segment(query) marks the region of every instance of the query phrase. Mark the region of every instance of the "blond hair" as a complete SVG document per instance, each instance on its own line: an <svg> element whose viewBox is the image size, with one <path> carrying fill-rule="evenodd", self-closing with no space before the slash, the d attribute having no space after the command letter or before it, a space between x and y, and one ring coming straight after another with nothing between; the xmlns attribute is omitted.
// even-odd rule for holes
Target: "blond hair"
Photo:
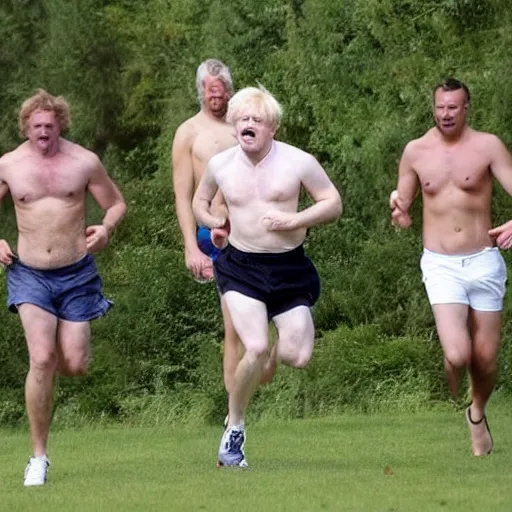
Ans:
<svg viewBox="0 0 512 512"><path fill-rule="evenodd" d="M196 74L196 85L198 100L202 107L204 103L204 83L207 76L218 78L223 82L230 96L233 94L233 82L229 67L219 60L213 59L207 59L198 66Z"/></svg>
<svg viewBox="0 0 512 512"><path fill-rule="evenodd" d="M46 112L54 112L56 118L58 122L61 133L65 133L69 128L71 124L70 108L68 102L61 96L57 97L53 96L43 89L38 89L36 94L24 101L20 109L18 125L21 137L26 139L29 119L33 112L38 110Z"/></svg>
<svg viewBox="0 0 512 512"><path fill-rule="evenodd" d="M279 127L283 113L282 107L271 93L259 84L259 87L248 87L240 90L231 98L228 104L228 109L226 118L229 123L234 124L241 116L242 110L248 105L254 105L260 108L265 120L271 124L276 129Z"/></svg>

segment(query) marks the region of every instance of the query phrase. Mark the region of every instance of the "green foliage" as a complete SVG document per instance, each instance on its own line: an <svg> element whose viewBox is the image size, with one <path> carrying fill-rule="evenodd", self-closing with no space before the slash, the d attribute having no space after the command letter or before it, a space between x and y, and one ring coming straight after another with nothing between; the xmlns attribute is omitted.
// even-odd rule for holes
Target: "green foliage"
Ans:
<svg viewBox="0 0 512 512"><path fill-rule="evenodd" d="M255 417L299 417L347 408L369 411L380 407L413 408L444 398L440 350L418 269L421 252L421 205L418 200L413 211L414 225L410 232L397 233L389 224L388 195L396 182L397 166L404 145L431 126L431 87L449 74L468 82L473 96L471 122L474 127L498 134L508 145L512 144L512 95L507 72L512 64L512 15L507 1L433 0L426 3L404 0L332 1L326 0L264 0L258 3L187 0L43 0L3 1L0 10L2 88L0 92L0 152L11 150L17 142L16 110L37 86L67 97L73 106L72 138L98 152L127 199L129 210L109 249L98 257L107 295L116 301L112 313L94 325L94 359L90 374L84 379L58 381L56 422L69 425L89 418L117 418L146 424L198 420L220 422L227 407L221 374L222 326L216 287L195 284L184 267L183 247L175 213L170 174L170 149L176 126L196 112L195 69L203 59L216 56L231 66L237 88L262 83L283 103L285 114L279 137L316 155L342 193L345 211L341 221L310 231L306 246L322 277L322 296L314 310L319 339L312 365L303 373L281 368L273 385L260 389L250 412ZM13 424L23 419L23 382L28 360L18 317L0 309L0 423ZM505 305L504 346L500 356L500 390L510 394L510 347L512 302L509 296ZM15 243L15 224L9 199L0 206L0 236ZM512 218L509 196L497 187L494 199L495 222ZM91 204L89 220L98 220L102 214ZM5 282L0 280L0 294L5 297Z"/></svg>

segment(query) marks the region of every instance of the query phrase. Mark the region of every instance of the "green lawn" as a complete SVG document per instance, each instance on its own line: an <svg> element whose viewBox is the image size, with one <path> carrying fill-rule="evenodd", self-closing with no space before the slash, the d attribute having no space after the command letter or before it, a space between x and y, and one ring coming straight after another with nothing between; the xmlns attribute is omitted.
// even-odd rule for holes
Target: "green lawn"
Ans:
<svg viewBox="0 0 512 512"><path fill-rule="evenodd" d="M275 423L267 422L249 426L246 450L250 468L246 470L216 469L216 453L222 427L175 427L150 429L122 427L54 431L51 442L49 483L44 487L25 489L22 485L23 468L29 453L28 433L5 430L1 432L3 448L0 452L0 510L6 510L98 511L166 510L315 511L319 510L403 512L408 511L512 511L512 414L506 404L490 407L489 417L496 446L491 457L478 459L471 456L468 432L462 412L447 411L392 415L349 415L340 417Z"/></svg>

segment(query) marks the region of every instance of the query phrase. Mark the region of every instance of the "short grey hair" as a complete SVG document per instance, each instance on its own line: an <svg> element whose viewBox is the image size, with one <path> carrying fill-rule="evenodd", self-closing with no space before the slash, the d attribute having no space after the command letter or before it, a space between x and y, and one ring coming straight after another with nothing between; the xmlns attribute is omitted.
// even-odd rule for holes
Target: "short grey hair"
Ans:
<svg viewBox="0 0 512 512"><path fill-rule="evenodd" d="M207 76L217 77L223 82L227 89L230 96L233 94L233 81L229 67L219 60L213 59L207 59L198 66L196 74L196 86L199 104L202 106L204 102L204 81Z"/></svg>

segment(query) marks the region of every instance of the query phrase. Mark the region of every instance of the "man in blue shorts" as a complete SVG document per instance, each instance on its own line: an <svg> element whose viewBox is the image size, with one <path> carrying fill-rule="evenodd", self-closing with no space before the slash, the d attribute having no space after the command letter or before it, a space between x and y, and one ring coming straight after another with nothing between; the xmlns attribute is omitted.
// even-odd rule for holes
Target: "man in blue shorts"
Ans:
<svg viewBox="0 0 512 512"><path fill-rule="evenodd" d="M120 192L95 154L61 137L70 125L70 110L65 98L55 97L40 89L35 95L24 102L19 115L20 134L27 140L16 149L0 158L0 197L9 191L14 202L18 232L16 255L6 240L0 240L0 264L7 266L8 304L10 310L19 314L26 338L30 361L25 390L27 414L29 420L33 452L25 471L24 486L37 486L46 483L48 466L47 444L52 415L52 397L55 374L68 376L83 375L88 369L90 345L90 320L105 315L111 303L103 297L100 280L92 254L106 248L113 231L125 215L126 205ZM85 227L87 191L93 197L105 213L102 224Z"/></svg>
<svg viewBox="0 0 512 512"><path fill-rule="evenodd" d="M222 437L218 453L220 466L247 467L244 449L246 436L244 418L247 407L259 383L267 357L269 318L273 321L278 331L277 360L298 368L305 367L311 358L314 340L314 327L310 309L319 297L320 285L316 269L304 253L303 244L308 228L337 219L341 214L342 207L340 195L324 170L313 156L287 144L273 140L282 116L281 106L269 92L262 88L249 87L240 91L229 101L227 119L235 127L238 145L214 156L209 162L193 200L194 213L199 222L211 228L223 227L227 220L211 209L212 200L220 189L228 206L230 225L229 244L216 259L214 266L218 286L222 295L222 303L228 310L246 351L236 367L234 384L229 394L229 417L227 427ZM303 186L315 204L298 212L299 194Z"/></svg>

